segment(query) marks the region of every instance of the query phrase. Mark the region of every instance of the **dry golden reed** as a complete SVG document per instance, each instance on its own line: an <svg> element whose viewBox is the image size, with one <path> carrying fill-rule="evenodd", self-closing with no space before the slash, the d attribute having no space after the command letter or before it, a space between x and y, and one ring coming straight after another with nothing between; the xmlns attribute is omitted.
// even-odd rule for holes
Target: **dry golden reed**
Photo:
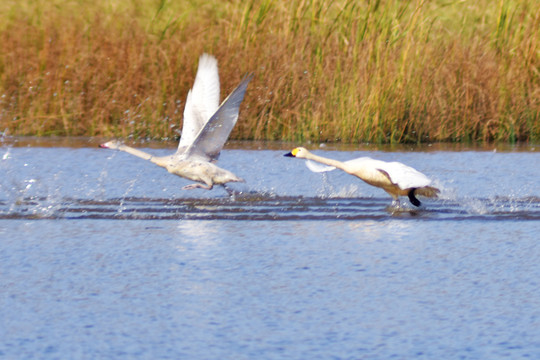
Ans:
<svg viewBox="0 0 540 360"><path fill-rule="evenodd" d="M214 54L219 61L223 97L233 89L246 71L256 72L242 106L240 119L231 137L235 139L281 140L325 142L377 142L381 143L455 141L540 141L540 65L539 56L540 18L536 0L463 1L391 0L296 0L286 1L256 0L166 1L97 0L90 2L50 0L2 2L0 11L4 15L0 21L0 131L13 135L73 135L173 139L179 136L185 99L194 79L199 55L203 52Z"/></svg>

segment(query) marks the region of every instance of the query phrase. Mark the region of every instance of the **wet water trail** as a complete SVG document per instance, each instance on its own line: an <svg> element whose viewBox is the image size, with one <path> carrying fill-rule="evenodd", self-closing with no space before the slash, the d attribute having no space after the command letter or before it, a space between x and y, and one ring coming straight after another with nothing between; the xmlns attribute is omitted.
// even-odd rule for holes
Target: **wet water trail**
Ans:
<svg viewBox="0 0 540 360"><path fill-rule="evenodd" d="M406 203L397 208L389 204L388 198L334 198L291 196L270 196L258 194L237 194L233 197L209 198L178 198L174 199L133 197L117 198L102 200L63 198L52 203L48 197L32 197L20 199L14 204L0 198L0 219L53 219L168 220L180 219L199 220L336 220L387 219L389 216L404 219L441 220L454 221L473 219L495 221L521 220L540 220L540 197L530 197L519 199L498 197L491 199L464 199L458 202L447 200L431 201L416 209Z"/></svg>

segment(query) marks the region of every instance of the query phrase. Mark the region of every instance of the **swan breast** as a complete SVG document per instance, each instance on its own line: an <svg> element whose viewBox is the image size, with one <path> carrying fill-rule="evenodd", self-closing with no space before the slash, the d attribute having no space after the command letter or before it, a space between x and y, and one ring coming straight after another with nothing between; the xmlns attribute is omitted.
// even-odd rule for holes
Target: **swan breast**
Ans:
<svg viewBox="0 0 540 360"><path fill-rule="evenodd" d="M209 162L197 160L180 160L182 161L172 162L166 167L169 172L182 177L195 181L210 184L224 184L228 182L243 181L243 180L232 173Z"/></svg>

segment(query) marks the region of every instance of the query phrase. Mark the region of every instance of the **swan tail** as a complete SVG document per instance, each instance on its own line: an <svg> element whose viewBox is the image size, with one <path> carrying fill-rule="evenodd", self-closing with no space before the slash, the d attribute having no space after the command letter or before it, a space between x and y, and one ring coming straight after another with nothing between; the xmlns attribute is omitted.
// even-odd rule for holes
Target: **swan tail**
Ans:
<svg viewBox="0 0 540 360"><path fill-rule="evenodd" d="M418 188L414 190L414 194L426 197L433 198L437 198L439 193L440 193L440 190L434 187L429 186L425 186L425 187Z"/></svg>

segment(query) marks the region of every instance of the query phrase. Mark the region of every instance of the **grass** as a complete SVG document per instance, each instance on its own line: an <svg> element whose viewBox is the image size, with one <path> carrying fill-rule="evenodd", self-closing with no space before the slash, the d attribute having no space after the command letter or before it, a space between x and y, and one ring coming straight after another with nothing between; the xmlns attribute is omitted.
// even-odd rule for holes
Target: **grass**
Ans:
<svg viewBox="0 0 540 360"><path fill-rule="evenodd" d="M162 139L173 139L179 136L185 99L194 79L199 55L205 51L215 55L219 61L223 97L235 87L245 72L254 71L256 75L248 89L232 139L275 140L326 142L420 143L425 142L489 142L540 141L540 17L535 0L463 1L441 0L293 0L289 1L255 0L238 1L96 0L91 2L60 0L13 0L0 3L0 42L0 130L13 135L111 136Z"/></svg>

